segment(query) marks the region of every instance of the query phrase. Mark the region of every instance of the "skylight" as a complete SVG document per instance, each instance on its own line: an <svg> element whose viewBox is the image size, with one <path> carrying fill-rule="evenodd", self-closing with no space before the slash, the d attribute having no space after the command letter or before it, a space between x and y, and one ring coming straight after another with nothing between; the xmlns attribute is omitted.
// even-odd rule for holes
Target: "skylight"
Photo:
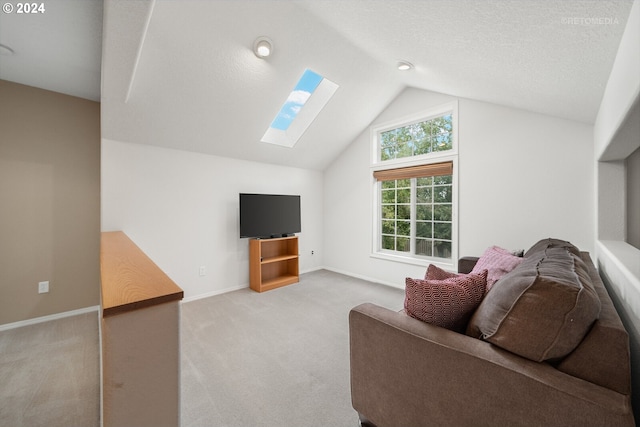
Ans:
<svg viewBox="0 0 640 427"><path fill-rule="evenodd" d="M261 140L263 142L289 147L293 147L330 99L339 86L312 70L306 69Z"/></svg>

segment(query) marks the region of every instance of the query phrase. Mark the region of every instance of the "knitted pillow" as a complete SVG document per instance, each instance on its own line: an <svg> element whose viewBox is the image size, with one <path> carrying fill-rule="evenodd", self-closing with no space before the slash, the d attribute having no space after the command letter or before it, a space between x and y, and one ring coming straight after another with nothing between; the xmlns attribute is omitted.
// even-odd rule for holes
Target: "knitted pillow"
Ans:
<svg viewBox="0 0 640 427"><path fill-rule="evenodd" d="M487 270L485 270L479 274L457 275L442 280L430 279L425 280L406 278L405 298L404 307L408 315L417 319L452 330L460 332L464 331L468 320L482 300L486 287Z"/></svg>
<svg viewBox="0 0 640 427"><path fill-rule="evenodd" d="M487 291L489 291L495 282L518 266L522 262L523 258L513 255L512 252L497 246L493 246L485 250L471 272L471 274L477 274L484 270L488 270L487 285Z"/></svg>

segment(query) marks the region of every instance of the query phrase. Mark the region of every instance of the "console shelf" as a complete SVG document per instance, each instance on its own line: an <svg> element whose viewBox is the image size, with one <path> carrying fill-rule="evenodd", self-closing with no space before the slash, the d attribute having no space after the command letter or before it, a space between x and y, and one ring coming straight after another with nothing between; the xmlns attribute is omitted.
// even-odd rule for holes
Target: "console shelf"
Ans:
<svg viewBox="0 0 640 427"><path fill-rule="evenodd" d="M262 292L295 283L299 282L299 267L298 236L292 236L290 237L268 239L254 239L250 240L250 286L254 291Z"/></svg>

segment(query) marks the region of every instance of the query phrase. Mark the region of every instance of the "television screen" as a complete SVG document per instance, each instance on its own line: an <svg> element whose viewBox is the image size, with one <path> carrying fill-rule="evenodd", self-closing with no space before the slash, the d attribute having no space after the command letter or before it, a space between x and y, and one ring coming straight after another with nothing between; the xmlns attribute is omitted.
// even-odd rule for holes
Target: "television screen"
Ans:
<svg viewBox="0 0 640 427"><path fill-rule="evenodd" d="M239 193L240 213L240 237L261 238L281 237L301 231L300 196L293 195L255 194Z"/></svg>

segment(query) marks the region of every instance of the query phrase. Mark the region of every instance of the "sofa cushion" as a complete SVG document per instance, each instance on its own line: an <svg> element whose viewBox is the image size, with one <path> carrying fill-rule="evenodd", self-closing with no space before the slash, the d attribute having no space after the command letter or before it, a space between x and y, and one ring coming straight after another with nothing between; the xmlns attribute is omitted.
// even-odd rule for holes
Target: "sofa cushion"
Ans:
<svg viewBox="0 0 640 427"><path fill-rule="evenodd" d="M538 252L544 251L549 248L563 248L569 251L580 258L580 252L578 248L574 245L567 241L555 238L547 238L541 240L536 243L524 253L524 257L528 257Z"/></svg>
<svg viewBox="0 0 640 427"><path fill-rule="evenodd" d="M600 309L600 301L591 281L586 264L567 247L548 247L529 254L519 266L496 283L477 309L468 325L467 334L490 342L505 349L534 361L557 360L565 356L575 349L587 333L592 324L598 317Z"/></svg>
<svg viewBox="0 0 640 427"><path fill-rule="evenodd" d="M513 270L522 262L523 258L513 255L512 252L497 246L493 246L485 250L471 272L473 274L477 274L485 269L488 270L487 285L487 291L490 290L494 283L506 274Z"/></svg>
<svg viewBox="0 0 640 427"><path fill-rule="evenodd" d="M453 273L452 277L441 279L418 279L406 278L405 282L406 286L404 307L407 314L417 319L442 327L460 332L464 331L468 320L480 303L485 293L486 285L487 271L485 270L479 274L458 275Z"/></svg>
<svg viewBox="0 0 640 427"><path fill-rule="evenodd" d="M631 383L629 341L628 335L595 266L586 251L580 256L587 266L591 280L600 299L601 309L599 317L578 347L566 357L556 366L558 370L618 392L622 394L631 394Z"/></svg>

